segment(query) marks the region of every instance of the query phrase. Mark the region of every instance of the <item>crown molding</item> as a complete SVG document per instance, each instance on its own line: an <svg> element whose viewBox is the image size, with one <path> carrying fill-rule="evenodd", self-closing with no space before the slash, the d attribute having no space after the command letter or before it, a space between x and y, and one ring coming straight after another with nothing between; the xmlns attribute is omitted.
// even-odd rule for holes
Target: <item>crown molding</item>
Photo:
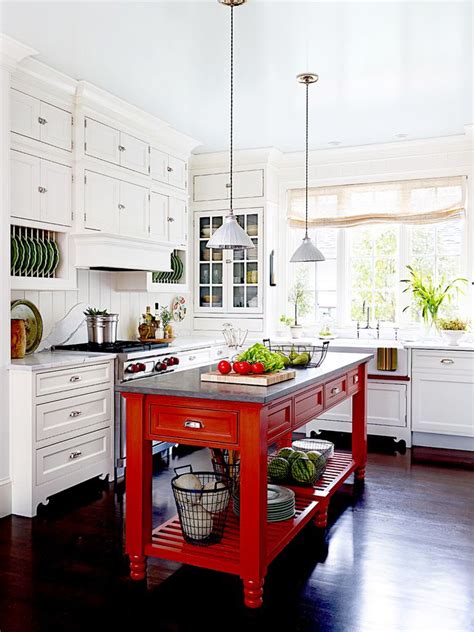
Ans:
<svg viewBox="0 0 474 632"><path fill-rule="evenodd" d="M0 67L4 68L11 72L12 72L16 69L18 64L24 59L30 56L38 54L38 51L18 41L3 33L0 33Z"/></svg>

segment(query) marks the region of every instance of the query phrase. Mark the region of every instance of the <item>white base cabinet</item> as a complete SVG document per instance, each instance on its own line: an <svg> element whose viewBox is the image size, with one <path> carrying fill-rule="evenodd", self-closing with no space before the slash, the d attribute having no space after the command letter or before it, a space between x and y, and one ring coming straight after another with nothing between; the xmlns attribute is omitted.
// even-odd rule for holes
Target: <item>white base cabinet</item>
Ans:
<svg viewBox="0 0 474 632"><path fill-rule="evenodd" d="M442 351L434 350L414 350L412 358L412 374L413 378L412 393L412 428L414 432L427 433L432 433L455 436L474 437L474 352L451 350Z"/></svg>
<svg viewBox="0 0 474 632"><path fill-rule="evenodd" d="M408 423L408 407L407 402L408 392L406 383L396 383L382 380L378 381L370 380L368 384L368 396L367 427L369 435L375 435L393 437L396 441L405 440L407 447L411 447L411 430ZM352 401L349 399L331 409L322 416L306 425L306 433L309 437L311 433L323 430L346 432L352 432Z"/></svg>
<svg viewBox="0 0 474 632"><path fill-rule="evenodd" d="M36 516L38 504L48 504L50 496L96 476L113 478L113 361L101 361L63 369L40 371L10 370L10 408L12 451L12 514L30 517Z"/></svg>

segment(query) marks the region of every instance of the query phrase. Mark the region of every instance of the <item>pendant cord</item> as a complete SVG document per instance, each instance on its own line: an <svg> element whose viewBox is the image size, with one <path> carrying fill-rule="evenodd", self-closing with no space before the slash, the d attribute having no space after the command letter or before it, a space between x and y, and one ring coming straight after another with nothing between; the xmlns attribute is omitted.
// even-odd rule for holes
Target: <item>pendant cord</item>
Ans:
<svg viewBox="0 0 474 632"><path fill-rule="evenodd" d="M234 41L234 33L233 12L234 6L231 4L230 31L230 215L233 216L233 71Z"/></svg>
<svg viewBox="0 0 474 632"><path fill-rule="evenodd" d="M308 170L309 136L309 84L310 83L306 82L306 111L305 150L305 238L308 239L308 174Z"/></svg>

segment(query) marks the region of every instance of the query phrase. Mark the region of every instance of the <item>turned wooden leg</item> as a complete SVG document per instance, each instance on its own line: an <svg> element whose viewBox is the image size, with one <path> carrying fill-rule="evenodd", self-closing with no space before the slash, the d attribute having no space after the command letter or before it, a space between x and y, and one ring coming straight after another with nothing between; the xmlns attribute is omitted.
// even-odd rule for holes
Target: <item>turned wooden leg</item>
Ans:
<svg viewBox="0 0 474 632"><path fill-rule="evenodd" d="M263 601L263 590L264 578L258 581L254 580L243 580L244 594L244 603L246 607L251 608L258 608L262 605Z"/></svg>
<svg viewBox="0 0 474 632"><path fill-rule="evenodd" d="M145 579L146 575L147 557L142 555L130 555L130 575L131 579L137 581Z"/></svg>
<svg viewBox="0 0 474 632"><path fill-rule="evenodd" d="M316 527L321 528L325 528L327 527L328 519L328 507L326 504L325 506L321 507L315 515L314 519L314 523Z"/></svg>

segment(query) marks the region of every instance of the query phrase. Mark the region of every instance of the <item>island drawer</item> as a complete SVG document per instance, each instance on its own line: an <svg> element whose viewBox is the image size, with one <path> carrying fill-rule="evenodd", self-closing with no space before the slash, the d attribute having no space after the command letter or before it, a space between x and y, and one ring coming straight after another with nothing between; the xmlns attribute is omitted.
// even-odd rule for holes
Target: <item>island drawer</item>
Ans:
<svg viewBox="0 0 474 632"><path fill-rule="evenodd" d="M357 369L350 371L347 375L347 389L348 395L351 395L358 391L359 387L359 373Z"/></svg>
<svg viewBox="0 0 474 632"><path fill-rule="evenodd" d="M113 379L110 362L105 363L86 365L61 370L38 373L36 377L36 395L41 396L94 385L109 382Z"/></svg>
<svg viewBox="0 0 474 632"><path fill-rule="evenodd" d="M474 352L447 349L442 351L438 350L414 350L413 354L412 367L414 372L420 370L434 370L446 373L462 373L468 375L474 375Z"/></svg>
<svg viewBox="0 0 474 632"><path fill-rule="evenodd" d="M272 443L277 440L277 439L291 430L292 414L292 397L270 406L268 410L268 418L267 416L268 423L267 430L268 442Z"/></svg>
<svg viewBox="0 0 474 632"><path fill-rule="evenodd" d="M324 385L324 407L325 409L333 406L340 401L344 400L347 394L347 375L339 378L335 379Z"/></svg>
<svg viewBox="0 0 474 632"><path fill-rule="evenodd" d="M178 408L152 404L149 407L149 427L151 438L155 435L160 439L169 439L177 442L181 441L199 445L205 443L214 442L218 444L238 444L238 412L225 411L188 407L182 407Z"/></svg>
<svg viewBox="0 0 474 632"><path fill-rule="evenodd" d="M322 412L323 408L323 387L319 386L317 387L312 387L296 395L295 400L295 410L293 428L296 428L312 420Z"/></svg>

